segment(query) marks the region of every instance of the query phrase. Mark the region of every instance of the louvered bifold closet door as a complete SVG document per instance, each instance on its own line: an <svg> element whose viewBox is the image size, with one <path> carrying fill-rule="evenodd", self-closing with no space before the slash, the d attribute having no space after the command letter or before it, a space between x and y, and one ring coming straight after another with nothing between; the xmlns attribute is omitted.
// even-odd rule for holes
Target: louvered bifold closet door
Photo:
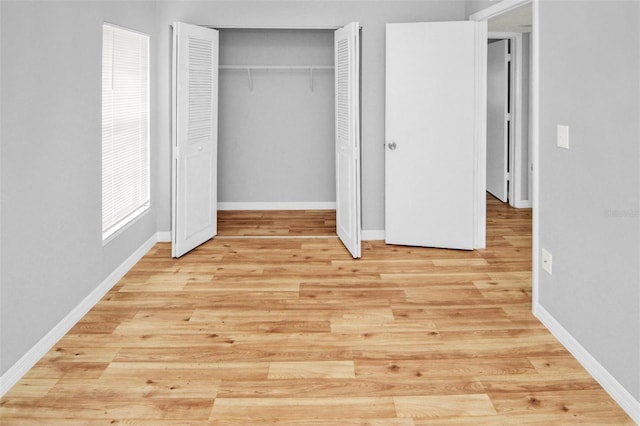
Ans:
<svg viewBox="0 0 640 426"><path fill-rule="evenodd" d="M174 89L174 134L172 234L172 256L179 257L216 235L217 231L217 141L218 75L218 31L183 23L175 23L174 28Z"/></svg>
<svg viewBox="0 0 640 426"><path fill-rule="evenodd" d="M335 121L336 133L335 139L336 175L336 227L338 236L355 259L361 257L361 210L360 177L360 92L359 77L360 73L359 42L359 23L351 23L335 32L335 97L336 101L335 110L336 117Z"/></svg>

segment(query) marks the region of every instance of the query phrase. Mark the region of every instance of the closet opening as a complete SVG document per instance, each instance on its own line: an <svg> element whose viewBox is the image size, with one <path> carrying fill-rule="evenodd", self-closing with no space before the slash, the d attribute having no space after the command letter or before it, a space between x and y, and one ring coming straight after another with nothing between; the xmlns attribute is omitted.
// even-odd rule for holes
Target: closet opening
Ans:
<svg viewBox="0 0 640 426"><path fill-rule="evenodd" d="M244 211L244 216L239 218L246 236L303 235L332 228L354 258L361 256L360 130L360 25L355 21L337 29L285 29L209 28L176 21L173 26L173 94L172 257L179 257L211 238L228 234L223 212L220 233L218 229L218 212ZM257 211L274 213L286 224L286 211L303 211L301 227L311 224L308 230L268 229L273 220L261 215ZM334 220L320 216L327 209Z"/></svg>
<svg viewBox="0 0 640 426"><path fill-rule="evenodd" d="M218 195L218 236L249 236L336 235L335 206L336 202L335 143L334 29L255 29L219 29L219 62Z"/></svg>

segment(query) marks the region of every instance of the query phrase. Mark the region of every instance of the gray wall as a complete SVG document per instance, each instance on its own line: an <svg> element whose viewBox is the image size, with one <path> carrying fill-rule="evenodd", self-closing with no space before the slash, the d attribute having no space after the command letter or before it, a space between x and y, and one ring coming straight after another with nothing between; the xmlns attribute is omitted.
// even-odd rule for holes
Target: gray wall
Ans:
<svg viewBox="0 0 640 426"><path fill-rule="evenodd" d="M553 254L553 276L541 270L539 284L540 304L603 366L636 398L640 400L640 178L640 55L640 3L605 1L578 2L572 1L542 1L540 5L540 132L539 189L540 245ZM556 127L559 123L570 126L570 150L556 148Z"/></svg>
<svg viewBox="0 0 640 426"><path fill-rule="evenodd" d="M218 202L335 202L334 115L334 74L332 70L320 70L314 72L312 93L309 70L252 70L253 90L250 89L246 70L220 70L219 79ZM220 65L334 65L334 33L329 30L262 30L220 29Z"/></svg>
<svg viewBox="0 0 640 426"><path fill-rule="evenodd" d="M492 6L498 2L491 0L465 0L465 15L466 17L481 10Z"/></svg>
<svg viewBox="0 0 640 426"><path fill-rule="evenodd" d="M119 265L156 232L156 204L152 198L152 211L103 248L101 224L101 81L102 23L107 21L151 34L151 60L155 60L155 4L150 2L32 2L3 0L0 4L1 12L1 108L2 114L1 209L0 342L0 374L5 372L88 295ZM155 72L151 71L151 106L155 100ZM152 107L152 142L155 138L155 108ZM152 178L152 193L158 192Z"/></svg>
<svg viewBox="0 0 640 426"><path fill-rule="evenodd" d="M158 199L160 203L158 225L159 231L168 231L170 227L170 54L171 47L170 24L174 21L182 21L196 24L226 26L233 25L254 27L269 26L341 26L353 21L359 21L362 26L362 199L363 230L384 229L384 53L385 22L439 21L464 19L464 3L456 1L313 1L212 1L208 2L178 1L163 1L158 3L159 21L158 72L159 82L158 105L160 113L157 134L159 138L160 172L158 179Z"/></svg>

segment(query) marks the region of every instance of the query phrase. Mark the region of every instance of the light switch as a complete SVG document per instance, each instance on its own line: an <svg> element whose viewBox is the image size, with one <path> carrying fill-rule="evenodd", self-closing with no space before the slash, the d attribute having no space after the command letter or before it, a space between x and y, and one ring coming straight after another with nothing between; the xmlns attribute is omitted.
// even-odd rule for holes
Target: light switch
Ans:
<svg viewBox="0 0 640 426"><path fill-rule="evenodd" d="M569 127L565 125L557 125L557 146L561 148L569 149Z"/></svg>

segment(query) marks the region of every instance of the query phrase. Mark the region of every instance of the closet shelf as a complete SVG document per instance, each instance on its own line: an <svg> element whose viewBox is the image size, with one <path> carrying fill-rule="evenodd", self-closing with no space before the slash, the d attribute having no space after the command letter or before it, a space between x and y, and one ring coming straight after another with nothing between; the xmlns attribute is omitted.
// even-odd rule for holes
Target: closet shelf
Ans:
<svg viewBox="0 0 640 426"><path fill-rule="evenodd" d="M315 65L219 65L219 70L245 70L247 73L249 87L250 91L253 91L253 87L252 70L279 70L283 71L292 70L303 70L309 72L310 89L312 93L314 89L313 80L313 73L317 70L333 70L335 66Z"/></svg>

